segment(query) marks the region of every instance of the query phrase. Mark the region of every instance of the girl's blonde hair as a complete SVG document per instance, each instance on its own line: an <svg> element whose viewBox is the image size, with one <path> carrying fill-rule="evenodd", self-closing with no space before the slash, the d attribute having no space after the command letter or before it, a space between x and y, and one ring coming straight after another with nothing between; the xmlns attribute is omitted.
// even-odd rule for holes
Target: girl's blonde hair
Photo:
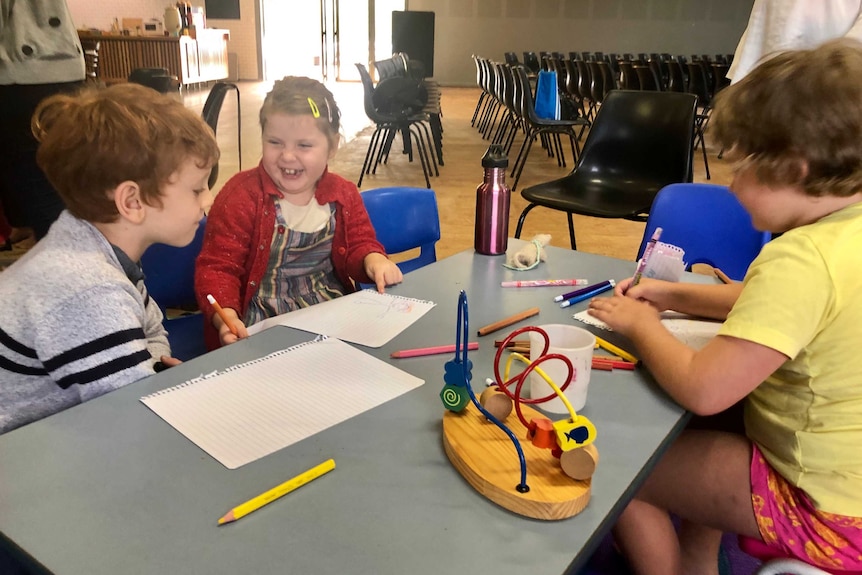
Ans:
<svg viewBox="0 0 862 575"><path fill-rule="evenodd" d="M292 115L309 115L315 118L318 127L329 139L333 148L336 148L339 140L341 114L332 94L321 82L307 77L293 76L287 76L275 82L273 88L266 96L259 114L261 129L265 128L268 118L274 113L280 113Z"/></svg>

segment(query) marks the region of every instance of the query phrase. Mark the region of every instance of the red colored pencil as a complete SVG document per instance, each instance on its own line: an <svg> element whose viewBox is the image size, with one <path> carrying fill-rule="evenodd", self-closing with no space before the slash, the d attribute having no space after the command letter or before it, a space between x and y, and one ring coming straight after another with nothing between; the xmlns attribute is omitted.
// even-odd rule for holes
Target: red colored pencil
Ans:
<svg viewBox="0 0 862 575"><path fill-rule="evenodd" d="M391 353L390 358L403 358L416 357L439 354L454 353L456 350L456 346L453 344L448 345L411 349L398 351ZM479 346L478 342L471 342L467 346L468 350L477 350Z"/></svg>

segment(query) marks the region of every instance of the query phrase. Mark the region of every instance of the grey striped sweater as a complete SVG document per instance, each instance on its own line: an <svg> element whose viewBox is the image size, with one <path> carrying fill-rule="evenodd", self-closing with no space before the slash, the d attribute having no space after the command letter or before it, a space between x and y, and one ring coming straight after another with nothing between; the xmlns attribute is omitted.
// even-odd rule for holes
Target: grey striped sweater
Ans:
<svg viewBox="0 0 862 575"><path fill-rule="evenodd" d="M159 308L147 295L142 280L135 285L127 277L111 245L95 227L64 212L43 239L21 259L0 274L0 434L65 409L152 374L155 361L162 355L171 355Z"/></svg>

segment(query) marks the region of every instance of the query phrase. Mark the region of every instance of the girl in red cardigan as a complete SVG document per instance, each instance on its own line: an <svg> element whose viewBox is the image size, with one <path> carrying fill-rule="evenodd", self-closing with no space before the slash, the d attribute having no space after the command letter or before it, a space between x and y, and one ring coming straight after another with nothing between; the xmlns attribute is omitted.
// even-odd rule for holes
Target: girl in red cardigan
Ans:
<svg viewBox="0 0 862 575"><path fill-rule="evenodd" d="M323 84L310 78L290 76L276 82L266 97L260 112L262 132L262 159L256 168L238 173L223 186L210 210L202 249L197 261L195 279L196 297L205 316L205 336L210 349L247 336L246 327L267 318L354 292L354 282L375 283L379 292L403 279L399 268L388 257L376 237L356 185L328 171L327 164L338 149L340 112L331 93ZM222 306L231 325L227 325L207 300L208 293Z"/></svg>

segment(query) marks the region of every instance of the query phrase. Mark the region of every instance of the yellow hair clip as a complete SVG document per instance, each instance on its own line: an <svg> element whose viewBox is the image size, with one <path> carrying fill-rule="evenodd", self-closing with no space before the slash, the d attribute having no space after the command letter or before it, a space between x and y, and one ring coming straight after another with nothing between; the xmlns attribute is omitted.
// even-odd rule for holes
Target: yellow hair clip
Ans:
<svg viewBox="0 0 862 575"><path fill-rule="evenodd" d="M312 98L308 96L307 100L309 104L314 118L319 118L320 116L320 112L316 104Z"/></svg>

